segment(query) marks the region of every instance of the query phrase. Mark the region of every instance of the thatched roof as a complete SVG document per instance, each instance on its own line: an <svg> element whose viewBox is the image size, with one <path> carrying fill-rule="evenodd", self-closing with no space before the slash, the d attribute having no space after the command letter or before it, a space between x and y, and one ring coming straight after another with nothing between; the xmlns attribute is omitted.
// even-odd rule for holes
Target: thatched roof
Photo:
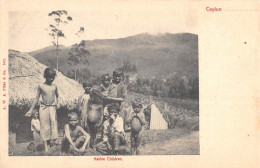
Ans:
<svg viewBox="0 0 260 168"><path fill-rule="evenodd" d="M20 105L24 106L26 105L30 105L34 99L36 95L38 85L45 82L43 75L46 66L40 63L35 59L31 56L27 54L12 50L9 50L9 99L10 97L9 105L15 105L19 106ZM57 75L53 83L57 85L59 91L60 99L61 106L65 106L69 109L74 108L76 103L79 96L84 93L83 87L77 82L64 76L61 72L57 72Z"/></svg>

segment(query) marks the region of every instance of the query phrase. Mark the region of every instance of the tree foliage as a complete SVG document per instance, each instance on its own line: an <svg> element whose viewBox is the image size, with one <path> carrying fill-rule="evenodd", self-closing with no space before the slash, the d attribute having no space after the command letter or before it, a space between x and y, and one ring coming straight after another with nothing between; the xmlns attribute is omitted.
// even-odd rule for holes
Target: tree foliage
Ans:
<svg viewBox="0 0 260 168"><path fill-rule="evenodd" d="M62 28L63 26L67 24L71 21L72 21L72 17L70 16L68 16L68 12L64 10L56 10L58 11L53 11L48 14L48 16L53 18L54 23L49 25L49 27L47 29L49 33L49 34L52 38L52 44L55 46L56 50L56 54L57 58L56 67L58 71L59 62L58 60L59 52L59 39L62 38L66 38L65 34Z"/></svg>
<svg viewBox="0 0 260 168"><path fill-rule="evenodd" d="M165 79L161 79L160 77L150 78L137 78L136 82L129 83L127 88L131 91L148 95L158 96L163 97L177 98L186 99L198 99L199 97L199 81L198 76L187 77L185 76L176 76Z"/></svg>

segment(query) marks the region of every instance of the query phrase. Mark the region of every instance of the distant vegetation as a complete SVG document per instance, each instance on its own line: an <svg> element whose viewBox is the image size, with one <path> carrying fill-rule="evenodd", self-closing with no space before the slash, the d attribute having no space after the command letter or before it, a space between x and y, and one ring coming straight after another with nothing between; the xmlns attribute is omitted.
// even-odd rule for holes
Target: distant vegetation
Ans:
<svg viewBox="0 0 260 168"><path fill-rule="evenodd" d="M162 97L178 98L185 99L189 98L192 99L198 99L199 97L199 81L198 76L187 77L185 76L176 76L172 77L163 79L158 77L152 78L137 78L137 80L133 82L128 84L128 90L133 92Z"/></svg>

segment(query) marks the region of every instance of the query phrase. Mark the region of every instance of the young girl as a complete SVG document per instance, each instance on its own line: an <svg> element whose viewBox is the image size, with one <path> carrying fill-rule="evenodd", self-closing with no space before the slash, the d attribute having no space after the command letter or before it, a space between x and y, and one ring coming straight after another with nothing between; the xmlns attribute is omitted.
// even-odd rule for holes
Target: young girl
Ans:
<svg viewBox="0 0 260 168"><path fill-rule="evenodd" d="M40 114L40 134L44 142L45 150L45 152L49 152L49 147L55 142L58 137L58 133L57 118L56 111L59 107L59 98L58 89L56 85L52 84L56 75L55 69L51 68L46 68L44 72L44 77L46 80L44 83L39 85L37 91L36 98L32 105L30 109L26 114L25 116L31 116L32 112L39 100L40 95L42 99L40 103L39 116Z"/></svg>
<svg viewBox="0 0 260 168"><path fill-rule="evenodd" d="M36 109L33 113L33 117L31 121L31 130L33 133L33 143L34 149L36 148L37 150L37 148L40 144L41 143L40 128L39 114L37 110Z"/></svg>

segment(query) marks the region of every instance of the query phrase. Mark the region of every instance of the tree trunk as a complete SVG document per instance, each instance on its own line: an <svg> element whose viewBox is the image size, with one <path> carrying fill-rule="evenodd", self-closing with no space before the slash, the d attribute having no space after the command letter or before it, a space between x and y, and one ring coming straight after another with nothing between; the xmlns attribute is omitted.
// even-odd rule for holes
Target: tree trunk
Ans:
<svg viewBox="0 0 260 168"><path fill-rule="evenodd" d="M56 49L57 63L56 61L57 65L56 66L58 72L58 50L59 46L58 41L58 34L57 36Z"/></svg>
<svg viewBox="0 0 260 168"><path fill-rule="evenodd" d="M75 71L74 79L76 82L76 69Z"/></svg>

